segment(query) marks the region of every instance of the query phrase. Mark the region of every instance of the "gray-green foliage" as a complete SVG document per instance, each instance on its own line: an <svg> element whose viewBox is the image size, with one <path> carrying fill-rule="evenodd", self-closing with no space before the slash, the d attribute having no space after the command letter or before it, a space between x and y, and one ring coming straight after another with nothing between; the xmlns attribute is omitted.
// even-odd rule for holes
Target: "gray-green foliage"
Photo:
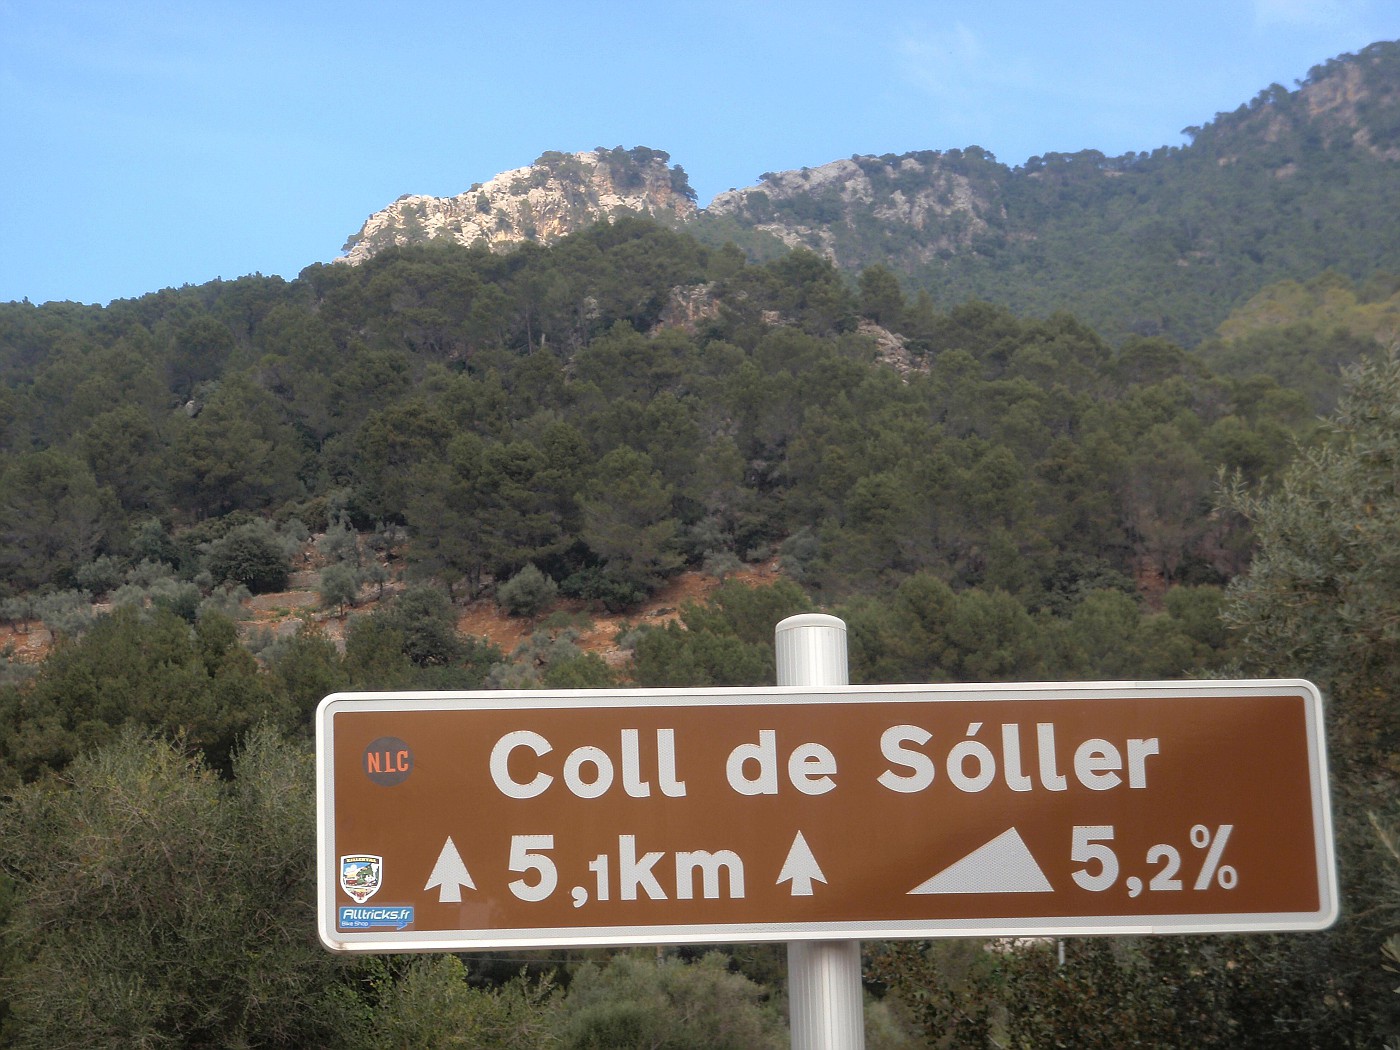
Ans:
<svg viewBox="0 0 1400 1050"><path fill-rule="evenodd" d="M618 684L617 675L604 659L595 652L581 652L575 656L555 663L546 669L541 677L541 685L547 688L560 689L608 688Z"/></svg>
<svg viewBox="0 0 1400 1050"><path fill-rule="evenodd" d="M196 619L202 619L207 616L221 616L229 620L236 620L243 617L243 603L251 596L248 588L240 584L225 583L210 590L201 600L196 611Z"/></svg>
<svg viewBox="0 0 1400 1050"><path fill-rule="evenodd" d="M1333 931L1279 954L1320 987L1337 986L1330 998L1357 1004L1351 1031L1376 1042L1400 1036L1400 1017L1392 975L1382 971L1382 948L1397 930L1395 858L1373 821L1389 834L1400 777L1394 762L1400 722L1400 548L1395 539L1400 532L1400 356L1393 352L1363 362L1345 374L1346 388L1318 446L1301 451L1273 491L1258 494L1233 484L1224 494L1224 506L1249 518L1259 546L1250 571L1230 583L1224 619L1237 632L1245 670L1266 676L1299 675L1313 678L1328 698L1327 730L1333 766L1333 805L1344 896L1343 919Z"/></svg>
<svg viewBox="0 0 1400 1050"><path fill-rule="evenodd" d="M17 631L24 632L28 630L29 622L37 618L34 599L27 595L18 595L0 600L0 619L12 625Z"/></svg>
<svg viewBox="0 0 1400 1050"><path fill-rule="evenodd" d="M1231 582L1225 619L1240 634L1244 656L1251 668L1315 677L1334 692L1338 707L1332 725L1352 742L1393 745L1400 725L1400 692L1393 687L1400 672L1400 469L1400 356L1393 352L1362 363L1346 374L1346 389L1326 427L1326 441L1301 453L1274 491L1258 494L1236 485L1225 491L1225 505L1250 519L1259 547L1249 572Z"/></svg>
<svg viewBox="0 0 1400 1050"><path fill-rule="evenodd" d="M1356 1041L1357 1005L1337 996L1331 977L1284 965L1290 940L1258 936L1173 936L1004 941L992 945L979 941L898 942L874 946L868 976L896 990L933 1045L953 1050L1059 1047L1112 1050L1128 1046L1164 1050L1187 1048L1340 1048L1374 1044Z"/></svg>
<svg viewBox="0 0 1400 1050"><path fill-rule="evenodd" d="M346 562L356 566L360 565L361 561L358 536L349 520L349 516L342 511L334 514L325 534L317 542L317 549L322 556L332 562Z"/></svg>
<svg viewBox="0 0 1400 1050"><path fill-rule="evenodd" d="M559 1045L568 1050L689 1050L702 1046L711 1050L776 1050L789 1044L777 1010L766 998L762 987L726 969L727 957L715 952L692 964L636 954L617 954L604 966L588 962L577 968L562 1009Z"/></svg>
<svg viewBox="0 0 1400 1050"><path fill-rule="evenodd" d="M543 626L534 632L517 646L508 661L499 661L491 667L486 683L488 687L504 689L557 688L601 688L615 684L616 676L598 654L584 651L576 644L580 636L580 630L574 626L553 627Z"/></svg>
<svg viewBox="0 0 1400 1050"><path fill-rule="evenodd" d="M529 564L496 588L496 604L511 616L529 617L538 615L553 602L558 592L558 586L554 580L542 572L533 564Z"/></svg>
<svg viewBox="0 0 1400 1050"><path fill-rule="evenodd" d="M622 954L605 965L586 963L575 972L567 997L520 977L492 989L474 986L462 961L452 956L342 962L316 945L310 934L315 888L313 762L309 751L260 728L239 747L226 780L178 747L133 730L73 762L63 774L16 789L0 806L1 870L15 892L6 901L13 952L2 959L10 1012L6 1044L18 1047L288 1047L366 1045L481 1048L608 1047L759 1049L786 1045L781 1017L762 986L728 970L720 954L693 964Z"/></svg>
<svg viewBox="0 0 1400 1050"><path fill-rule="evenodd" d="M0 809L4 870L18 885L10 929L23 960L9 982L12 1045L19 1047L293 1047L345 1044L359 1033L359 1019L336 962L308 937L314 890L312 756L264 730L250 736L233 761L234 779L226 783L176 747L130 731L105 750L76 760L61 778L19 788Z"/></svg>
<svg viewBox="0 0 1400 1050"><path fill-rule="evenodd" d="M91 626L94 616L90 595L84 591L66 590L48 593L34 602L34 612L45 624L56 638L72 638L82 634Z"/></svg>
<svg viewBox="0 0 1400 1050"><path fill-rule="evenodd" d="M124 582L127 570L127 563L122 559L107 555L100 555L92 561L78 567L71 574L78 588L99 596L107 594L119 586Z"/></svg>
<svg viewBox="0 0 1400 1050"><path fill-rule="evenodd" d="M383 597L385 585L390 582L392 577L388 567L376 559L371 559L356 572L361 584L374 585L377 597Z"/></svg>
<svg viewBox="0 0 1400 1050"><path fill-rule="evenodd" d="M176 579L173 575L166 575L147 584L127 583L116 589L110 596L112 608L131 607L142 609L149 607L169 609L185 619L192 622L196 617L202 596L200 589L195 583Z"/></svg>
<svg viewBox="0 0 1400 1050"><path fill-rule="evenodd" d="M388 963L368 959L363 968L374 975L370 982L377 995L366 1045L394 1047L429 1047L441 1050L531 1050L557 1046L552 1033L557 1001L551 982L530 983L521 975L494 989L470 986L463 960L451 955L429 955Z"/></svg>
<svg viewBox="0 0 1400 1050"><path fill-rule="evenodd" d="M360 582L359 575L351 564L341 562L325 566L319 576L318 589L321 601L324 606L338 608L342 610L347 606L356 604Z"/></svg>
<svg viewBox="0 0 1400 1050"><path fill-rule="evenodd" d="M250 597L250 591L241 583L225 582L215 587L213 574L202 572L195 581L178 578L173 567L165 562L146 559L125 571L122 584L111 591L108 600L112 608L130 608L147 611L162 610L173 612L191 624L202 617L215 614L234 620L241 618L243 601Z"/></svg>
<svg viewBox="0 0 1400 1050"><path fill-rule="evenodd" d="M176 570L168 561L147 557L128 568L122 582L129 586L148 587L160 581L173 578Z"/></svg>
<svg viewBox="0 0 1400 1050"><path fill-rule="evenodd" d="M741 569L744 565L733 552L726 550L706 551L702 563L703 572L722 579L726 576Z"/></svg>
<svg viewBox="0 0 1400 1050"><path fill-rule="evenodd" d="M1392 799L1382 813L1371 813L1370 819L1378 848L1385 871L1383 892L1388 912L1393 916L1400 908L1400 800ZM1400 971L1400 924L1391 922L1383 947L1386 970L1392 975Z"/></svg>

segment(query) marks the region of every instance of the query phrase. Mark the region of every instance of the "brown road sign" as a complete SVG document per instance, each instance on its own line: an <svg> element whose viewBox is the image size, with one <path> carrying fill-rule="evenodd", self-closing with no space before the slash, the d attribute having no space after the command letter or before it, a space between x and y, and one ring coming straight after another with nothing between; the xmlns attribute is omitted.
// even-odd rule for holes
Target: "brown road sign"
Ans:
<svg viewBox="0 0 1400 1050"><path fill-rule="evenodd" d="M336 951L418 951L581 945L1319 929L1333 922L1337 907L1320 699L1313 685L1299 681L1179 682L623 691L335 694L317 711L319 931L324 944Z"/></svg>

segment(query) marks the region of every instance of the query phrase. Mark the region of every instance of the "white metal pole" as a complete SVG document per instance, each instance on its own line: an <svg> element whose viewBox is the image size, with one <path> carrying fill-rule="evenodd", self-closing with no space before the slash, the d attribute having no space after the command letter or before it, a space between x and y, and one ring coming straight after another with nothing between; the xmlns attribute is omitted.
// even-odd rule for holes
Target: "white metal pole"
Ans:
<svg viewBox="0 0 1400 1050"><path fill-rule="evenodd" d="M794 941L788 943L788 973L792 1050L864 1050L864 1024L860 941ZM821 614L802 614L782 620L775 628L777 685L814 688L849 685L846 624L837 617Z"/></svg>

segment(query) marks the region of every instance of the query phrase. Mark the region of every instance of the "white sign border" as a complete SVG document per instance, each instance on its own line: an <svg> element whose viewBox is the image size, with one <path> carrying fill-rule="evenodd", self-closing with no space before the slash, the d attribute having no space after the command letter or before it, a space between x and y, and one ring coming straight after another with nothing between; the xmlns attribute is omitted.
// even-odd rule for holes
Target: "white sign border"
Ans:
<svg viewBox="0 0 1400 1050"><path fill-rule="evenodd" d="M863 685L815 688L787 686L613 690L380 691L331 693L315 711L318 935L324 947L337 953L479 951L518 949L773 942L808 940L875 940L1173 934L1318 931L1333 925L1340 911L1321 696L1316 686L1303 679L1200 680L1043 683ZM344 932L336 927L336 859L333 854L334 744L333 714L341 710L368 712L469 710L758 706L783 703L824 704L1041 700L1131 700L1134 695L1156 698L1218 696L1298 696L1306 701L1309 772L1319 904L1318 912L1002 918L852 922L750 923L506 929L481 931Z"/></svg>

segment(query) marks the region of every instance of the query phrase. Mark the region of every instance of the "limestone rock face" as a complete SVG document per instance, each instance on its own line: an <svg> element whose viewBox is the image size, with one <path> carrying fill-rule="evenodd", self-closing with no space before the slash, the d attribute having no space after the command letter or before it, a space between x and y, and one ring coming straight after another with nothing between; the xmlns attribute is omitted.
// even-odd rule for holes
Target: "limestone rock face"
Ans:
<svg viewBox="0 0 1400 1050"><path fill-rule="evenodd" d="M1320 148L1331 150L1356 148L1384 161L1400 161L1400 50L1392 43L1378 43L1354 55L1343 56L1320 65L1293 92L1276 83L1232 113L1216 115L1221 164L1232 164L1250 156L1272 165L1276 177L1285 178L1297 173L1299 155ZM1278 156L1260 155L1260 146L1273 147Z"/></svg>
<svg viewBox="0 0 1400 1050"><path fill-rule="evenodd" d="M718 194L706 210L707 215L726 215L778 238L790 247L806 247L849 267L861 263L849 249L849 231L863 227L905 229L918 245L918 253L925 261L938 253L959 250L988 230L989 218L1005 217L995 184L975 177L984 155L975 149L967 151L926 151L898 156L857 156L812 168L763 175L760 185Z"/></svg>
<svg viewBox="0 0 1400 1050"><path fill-rule="evenodd" d="M466 245L483 243L494 249L514 247L528 240L547 245L601 220L621 214L650 216L664 221L687 222L696 216L694 196L682 167L670 167L667 153L642 147L626 150L619 148L567 154L549 151L529 166L505 172L454 197L407 195L368 218L361 230L347 241L341 262L359 263L387 247L444 238Z"/></svg>

